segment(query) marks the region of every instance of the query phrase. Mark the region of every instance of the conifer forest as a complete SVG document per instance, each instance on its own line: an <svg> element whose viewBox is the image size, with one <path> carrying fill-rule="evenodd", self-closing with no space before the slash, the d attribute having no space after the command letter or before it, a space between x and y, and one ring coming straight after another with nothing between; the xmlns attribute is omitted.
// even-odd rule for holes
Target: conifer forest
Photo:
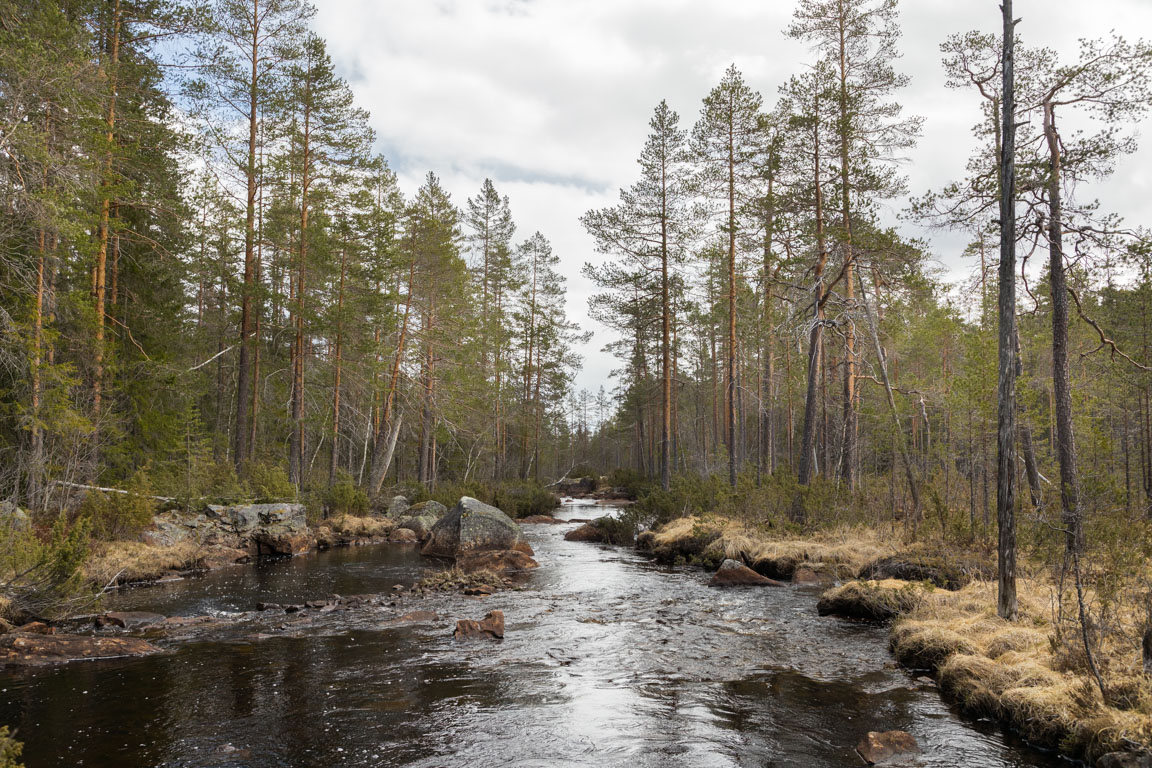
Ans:
<svg viewBox="0 0 1152 768"><path fill-rule="evenodd" d="M1138 766L1152 763L1152 161L1152 10L1140 0L1101 0L1094 16L1071 1L998 0L953 10L914 0L788 0L788 4L528 1L420 4L339 0L0 0L0 677L0 766L805 765Z"/></svg>

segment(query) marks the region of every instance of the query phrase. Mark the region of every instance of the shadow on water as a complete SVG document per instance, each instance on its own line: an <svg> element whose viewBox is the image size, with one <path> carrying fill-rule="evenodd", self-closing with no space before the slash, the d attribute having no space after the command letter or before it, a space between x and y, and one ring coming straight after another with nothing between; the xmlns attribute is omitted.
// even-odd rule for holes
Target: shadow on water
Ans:
<svg viewBox="0 0 1152 768"><path fill-rule="evenodd" d="M480 599L448 594L365 611L328 614L300 631L283 631L272 616L239 621L196 641L171 643L168 654L141 659L83 663L32 672L6 673L0 685L0 721L20 728L27 766L188 766L501 766L858 766L854 742L868 730L908 729L923 745L922 766L1055 766L1059 761L1014 743L994 728L966 722L949 711L934 689L891 667L884 629L815 616L815 591L803 588L727 591L709 590L703 572L658 566L627 550L562 541L568 526L528 526L527 530L542 566L523 590ZM289 603L338 594L388 592L395 583L411 584L427 566L412 547L383 545L333 551L118 595L114 607L186 615L248 611L258 601ZM456 617L478 618L491 608L505 611L508 634L503 642L458 643L449 637ZM387 626L398 611L433 610L440 618L423 624ZM600 511L583 506L562 509L565 517L590 517Z"/></svg>

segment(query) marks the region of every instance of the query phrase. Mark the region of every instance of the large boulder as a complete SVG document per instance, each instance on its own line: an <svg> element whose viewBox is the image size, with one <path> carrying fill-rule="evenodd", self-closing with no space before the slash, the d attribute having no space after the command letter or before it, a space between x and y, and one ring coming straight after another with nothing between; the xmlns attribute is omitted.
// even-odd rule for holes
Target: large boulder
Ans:
<svg viewBox="0 0 1152 768"><path fill-rule="evenodd" d="M725 559L710 581L710 586L719 587L742 586L784 586L781 582L775 581L759 574L741 563L731 559Z"/></svg>
<svg viewBox="0 0 1152 768"><path fill-rule="evenodd" d="M425 556L455 559L479 552L492 551L516 551L532 557L534 552L516 523L500 510L470 497L463 497L433 528L430 536L422 551Z"/></svg>
<svg viewBox="0 0 1152 768"><path fill-rule="evenodd" d="M397 519L405 516L410 506L408 500L404 496L396 495L389 502L385 514L387 517Z"/></svg>
<svg viewBox="0 0 1152 768"><path fill-rule="evenodd" d="M308 526L305 505L293 503L267 503L224 506L210 505L205 512L188 513L177 511L169 511L155 517L153 527L140 536L144 542L159 546L167 546L186 541L192 541L225 553L230 563L243 559L244 552L253 557L302 554L312 548L314 541Z"/></svg>

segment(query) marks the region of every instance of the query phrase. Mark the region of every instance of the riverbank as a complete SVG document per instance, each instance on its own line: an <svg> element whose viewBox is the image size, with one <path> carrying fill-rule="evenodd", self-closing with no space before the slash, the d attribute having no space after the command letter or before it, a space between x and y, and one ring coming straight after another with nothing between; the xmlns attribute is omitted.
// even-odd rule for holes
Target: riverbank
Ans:
<svg viewBox="0 0 1152 768"><path fill-rule="evenodd" d="M997 617L995 570L987 552L955 551L904 542L895 531L882 533L868 528L841 529L806 537L778 536L723 519L683 518L639 537L637 546L662 562L696 564L712 570L724 559L739 560L766 577L804 582L841 582L821 595L820 614L891 622L890 649L904 667L933 676L944 696L972 717L993 719L1011 728L1037 746L1091 762L1111 753L1152 750L1152 686L1142 667L1139 640L1114 631L1094 647L1094 659L1105 681L1106 701L1092 673L1080 637L1055 621L1059 586L1044 568L1028 568L1034 576L1019 580L1020 619L1012 623Z"/></svg>

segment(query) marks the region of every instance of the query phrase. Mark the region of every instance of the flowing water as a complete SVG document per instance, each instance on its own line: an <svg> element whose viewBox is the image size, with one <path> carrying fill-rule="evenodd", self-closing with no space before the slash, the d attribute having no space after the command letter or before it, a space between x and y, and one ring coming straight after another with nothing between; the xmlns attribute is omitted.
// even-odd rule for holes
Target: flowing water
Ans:
<svg viewBox="0 0 1152 768"><path fill-rule="evenodd" d="M706 586L708 575L695 569L661 567L627 549L563 541L568 526L525 526L541 566L520 590L480 598L451 595L397 599L395 604L325 614L251 613L256 601L287 603L338 595L390 592L395 584L411 585L428 566L412 546L390 545L350 548L211 573L203 577L116 595L109 607L184 615L216 614L232 619L180 638L157 639L169 652L147 658L85 662L34 671L0 673L0 722L18 727L28 768L64 766L251 766L257 768L331 766L693 766L860 766L853 745L870 729L911 731L923 749L922 766L1056 766L1057 758L1029 749L990 724L968 721L951 712L935 689L892 665L883 628L816 616L817 586L716 591ZM492 608L505 611L505 640L456 642L450 635L456 618L480 618ZM565 505L558 517L586 517L603 513L604 507ZM413 623L393 620L412 610L433 611L439 618Z"/></svg>

